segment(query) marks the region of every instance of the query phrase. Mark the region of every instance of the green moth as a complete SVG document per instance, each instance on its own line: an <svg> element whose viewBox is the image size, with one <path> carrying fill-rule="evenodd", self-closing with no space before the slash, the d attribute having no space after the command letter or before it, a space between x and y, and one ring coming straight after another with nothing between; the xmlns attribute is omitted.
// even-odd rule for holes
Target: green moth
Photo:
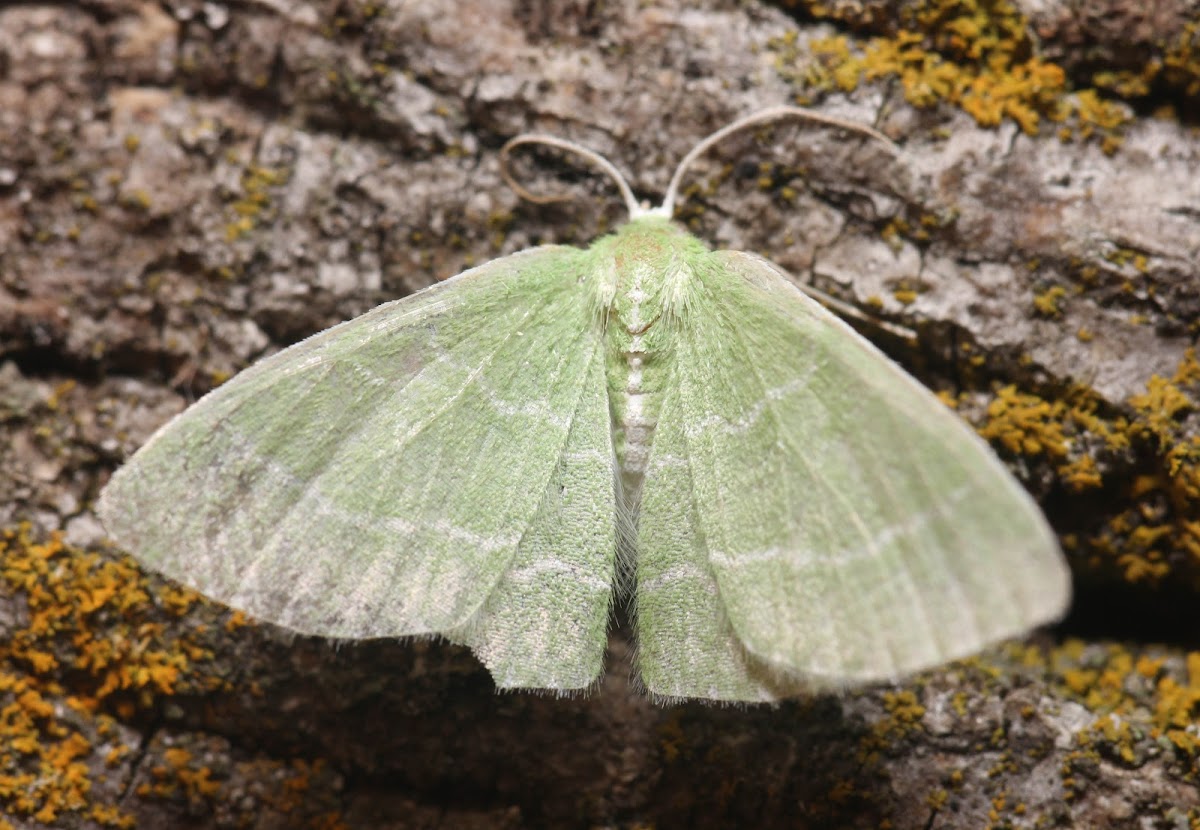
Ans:
<svg viewBox="0 0 1200 830"><path fill-rule="evenodd" d="M629 602L635 629L637 677L657 697L766 702L799 692L892 679L963 655L1061 616L1069 599L1069 576L1054 536L1034 503L980 438L923 387L761 257L709 249L668 219L680 174L695 155L735 127L807 112L780 107L716 133L687 157L658 210L641 210L618 175L632 219L585 250L552 245L505 256L311 337L250 367L165 425L111 478L97 505L107 530L145 565L259 618L303 633L343 639L437 634L471 648L502 688L585 690L601 675L613 602Z"/></svg>

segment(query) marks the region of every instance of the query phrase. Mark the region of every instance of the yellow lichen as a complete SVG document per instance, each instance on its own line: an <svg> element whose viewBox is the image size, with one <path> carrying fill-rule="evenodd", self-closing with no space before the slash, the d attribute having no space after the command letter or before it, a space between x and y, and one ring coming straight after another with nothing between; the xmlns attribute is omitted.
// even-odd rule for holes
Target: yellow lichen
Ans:
<svg viewBox="0 0 1200 830"><path fill-rule="evenodd" d="M1061 300L1066 296L1067 292L1063 286L1052 286L1043 292L1035 295L1034 306L1037 313L1046 317L1059 317L1062 313Z"/></svg>
<svg viewBox="0 0 1200 830"><path fill-rule="evenodd" d="M130 559L70 548L56 534L37 542L27 527L0 532L0 575L13 597L24 605L23 623L0 646L0 812L31 824L72 826L83 823L118 829L134 827L133 815L96 795L92 770L118 768L137 748L122 742L113 713L126 720L157 707L163 697L181 693L200 694L226 688L219 671L208 671L214 658L199 638L207 628L202 624L180 622L178 616L205 604L195 593L149 580ZM238 769L245 779L269 782L249 809L258 812L264 804L295 820L288 825L330 829L345 828L340 815L328 809L329 780L322 781L323 796L307 801L312 779L324 772L323 762L298 759L289 763L262 761L263 767ZM191 744L167 746L148 767L148 779L137 793L143 797L210 804L223 796L221 777L203 761L204 754ZM246 624L243 616L229 613L226 627L232 630Z"/></svg>
<svg viewBox="0 0 1200 830"><path fill-rule="evenodd" d="M1063 126L1059 135L1068 141L1077 133L1084 138L1098 135L1106 152L1119 146L1121 128L1130 118L1125 108L1087 88L1072 95L1064 68L1037 55L1037 39L1017 6L1005 0L924 0L902 9L895 33L871 39L859 49L844 36L817 39L808 44L812 60L797 80L812 87L852 92L863 80L896 79L908 101L918 107L931 107L943 101L957 106L983 126L995 126L1009 118L1027 134L1036 134L1043 119L1060 122L1070 118L1075 127ZM780 54L779 69L786 74L800 55L794 39L778 38L767 44ZM817 18L852 17L854 7L809 4L808 11Z"/></svg>
<svg viewBox="0 0 1200 830"><path fill-rule="evenodd" d="M1129 441L1153 456L1150 470L1134 478L1128 488L1130 507L1112 516L1102 530L1087 539L1091 550L1114 559L1127 581L1157 583L1180 571L1191 585L1200 585L1200 438L1188 434L1185 419L1196 407L1200 370L1194 352L1189 350L1171 378L1151 377L1145 392L1131 397L1128 402L1133 414L1123 430Z"/></svg>
<svg viewBox="0 0 1200 830"><path fill-rule="evenodd" d="M1162 448L1171 443L1173 429L1179 418L1187 412L1192 410L1194 405L1190 398L1181 391L1174 380L1155 375L1148 380L1146 393L1129 398L1130 405L1139 411L1140 416L1135 422L1135 428L1142 436L1152 439Z"/></svg>
<svg viewBox="0 0 1200 830"><path fill-rule="evenodd" d="M1014 385L1000 388L987 410L988 421L979 431L986 438L997 443L1011 454L1060 460L1068 456L1068 446L1063 427L1065 404L1048 401L1033 395L1019 392Z"/></svg>
<svg viewBox="0 0 1200 830"><path fill-rule="evenodd" d="M1190 777L1200 759L1200 742L1194 726L1200 714L1200 651L1186 654L1183 673L1163 656L1134 653L1118 645L1088 646L1077 640L1069 640L1051 653L1046 665L1062 682L1062 693L1083 703L1095 717L1074 735L1079 750L1064 757L1062 785L1068 794L1077 791L1081 782L1074 777L1085 764L1101 755L1131 766L1141 764L1145 758L1167 749L1179 770Z"/></svg>
<svg viewBox="0 0 1200 830"><path fill-rule="evenodd" d="M99 711L103 708L128 709L151 707L157 695L171 695L183 685L193 689L212 688L212 681L194 674L193 665L209 656L201 646L167 634L164 624L154 621L154 592L131 560L71 549L55 534L45 541L35 541L26 527L0 532L0 577L25 606L25 624L0 644L0 742L9 750L0 754L0 807L9 814L52 825L72 813L108 827L131 827L132 818L114 805L92 802L88 757L97 756L99 764L114 764L131 749L111 737L111 719Z"/></svg>
<svg viewBox="0 0 1200 830"><path fill-rule="evenodd" d="M1099 447L1108 452L1122 451L1130 445L1125 419L1105 419L1096 414L1097 404L1094 397L1082 390L1075 390L1063 399L1051 401L1007 386L998 390L987 410L987 420L979 430L981 434L1008 455L1030 459L1049 464L1069 491L1078 492L1099 488L1104 483L1101 468L1092 453Z"/></svg>
<svg viewBox="0 0 1200 830"><path fill-rule="evenodd" d="M192 753L184 747L169 747L162 753L166 764L154 766L150 770L151 782L143 783L137 792L144 797L155 796L161 798L170 798L178 796L190 802L211 800L219 791L221 784L211 779L212 771L206 767L195 763Z"/></svg>
<svg viewBox="0 0 1200 830"><path fill-rule="evenodd" d="M1184 25L1176 41L1168 47L1162 59L1162 74L1167 83L1189 97L1200 95L1200 21L1192 20Z"/></svg>
<svg viewBox="0 0 1200 830"><path fill-rule="evenodd" d="M272 190L286 183L290 179L291 171L283 167L276 168L257 165L249 165L243 169L240 181L241 192L232 202L230 206L236 217L226 225L226 237L228 241L234 241L245 236L272 216Z"/></svg>
<svg viewBox="0 0 1200 830"><path fill-rule="evenodd" d="M1129 506L1112 514L1106 524L1089 533L1073 536L1069 547L1076 562L1111 572L1130 583L1156 583L1179 576L1200 589L1200 436L1190 435L1188 422L1200 399L1200 364L1190 350L1171 378L1152 377L1145 391L1128 399L1128 415L1099 415L1097 401L1082 391L1072 392L1060 399L1048 400L1010 386L999 389L987 409L987 420L978 430L1003 453L1052 470L1069 493L1105 488L1109 464L1131 465L1141 459L1137 469L1112 482L1122 487Z"/></svg>
<svg viewBox="0 0 1200 830"><path fill-rule="evenodd" d="M923 730L922 721L926 711L913 691L904 690L893 692L885 692L882 699L887 716L874 722L869 731L860 742L858 756L861 763L872 763L879 753L912 732Z"/></svg>
<svg viewBox="0 0 1200 830"><path fill-rule="evenodd" d="M122 206L132 210L143 212L148 210L152 203L149 193L142 189L136 189L121 193L119 197L119 202Z"/></svg>

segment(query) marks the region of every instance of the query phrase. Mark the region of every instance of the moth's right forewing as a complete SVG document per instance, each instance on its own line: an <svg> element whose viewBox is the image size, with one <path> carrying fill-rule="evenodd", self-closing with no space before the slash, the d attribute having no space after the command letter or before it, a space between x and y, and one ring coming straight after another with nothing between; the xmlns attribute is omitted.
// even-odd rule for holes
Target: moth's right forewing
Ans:
<svg viewBox="0 0 1200 830"><path fill-rule="evenodd" d="M981 439L931 394L844 323L798 291L772 264L753 256L721 251L709 257L675 345L674 378L661 415L646 481L639 530L639 662L651 692L731 699L768 699L798 688L834 687L895 678L963 655L1061 616L1069 597L1069 576L1056 540L1036 506ZM704 686L705 672L724 681Z"/></svg>
<svg viewBox="0 0 1200 830"><path fill-rule="evenodd" d="M741 496L744 510L703 510L706 534L716 544L712 562L731 623L746 647L769 664L833 685L891 679L962 656L1062 616L1070 597L1069 574L1055 537L1035 503L980 438L934 396L847 325L796 289L775 267L756 257L727 252L713 255L723 267L725 335L719 342L689 342L696 354L680 386L695 412L689 435L699 492L721 505Z"/></svg>

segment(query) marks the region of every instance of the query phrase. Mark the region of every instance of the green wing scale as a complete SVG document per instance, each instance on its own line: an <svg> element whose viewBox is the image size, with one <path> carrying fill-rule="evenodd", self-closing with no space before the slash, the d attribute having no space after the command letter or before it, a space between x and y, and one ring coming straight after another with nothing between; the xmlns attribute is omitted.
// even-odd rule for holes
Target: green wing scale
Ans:
<svg viewBox="0 0 1200 830"><path fill-rule="evenodd" d="M729 690L716 696L770 700L801 688L818 689L892 679L962 656L1063 614L1069 593L1069 577L1054 537L1035 505L981 439L930 393L846 325L799 291L768 261L744 254L719 251L694 262L697 289L676 327L674 377L660 416L642 501L638 599L641 670L650 691L670 697L710 697L713 677L724 677ZM704 633L672 651L680 630L698 631ZM672 503L686 480L691 504Z"/></svg>
<svg viewBox="0 0 1200 830"><path fill-rule="evenodd" d="M601 671L615 564L614 467L603 375L603 344L593 324L593 307L579 290L579 250L543 248L494 261L407 299L387 304L274 355L212 392L157 433L110 481L97 507L107 529L146 565L230 605L298 632L345 638L441 633L474 647L503 685L575 688L590 683Z"/></svg>

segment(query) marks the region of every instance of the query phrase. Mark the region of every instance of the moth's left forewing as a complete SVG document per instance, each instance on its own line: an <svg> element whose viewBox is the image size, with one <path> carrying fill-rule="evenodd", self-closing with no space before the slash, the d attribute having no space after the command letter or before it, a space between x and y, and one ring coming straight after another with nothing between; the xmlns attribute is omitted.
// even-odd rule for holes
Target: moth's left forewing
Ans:
<svg viewBox="0 0 1200 830"><path fill-rule="evenodd" d="M549 246L501 258L403 300L389 303L272 356L218 388L165 426L111 478L96 507L108 531L146 566L256 617L306 634L355 638L441 633L474 648L501 685L565 689L588 687L601 672L615 565L616 528L613 462L603 378L604 346L579 282L579 251Z"/></svg>
<svg viewBox="0 0 1200 830"><path fill-rule="evenodd" d="M896 678L972 652L1062 615L1069 597L1069 578L1054 536L1034 502L975 433L924 388L849 327L791 285L778 269L757 257L723 251L713 254L703 276L709 301L696 304L702 316L681 330L677 349L677 407L695 509L721 605L733 631L748 652L784 676L804 678L814 687Z"/></svg>

